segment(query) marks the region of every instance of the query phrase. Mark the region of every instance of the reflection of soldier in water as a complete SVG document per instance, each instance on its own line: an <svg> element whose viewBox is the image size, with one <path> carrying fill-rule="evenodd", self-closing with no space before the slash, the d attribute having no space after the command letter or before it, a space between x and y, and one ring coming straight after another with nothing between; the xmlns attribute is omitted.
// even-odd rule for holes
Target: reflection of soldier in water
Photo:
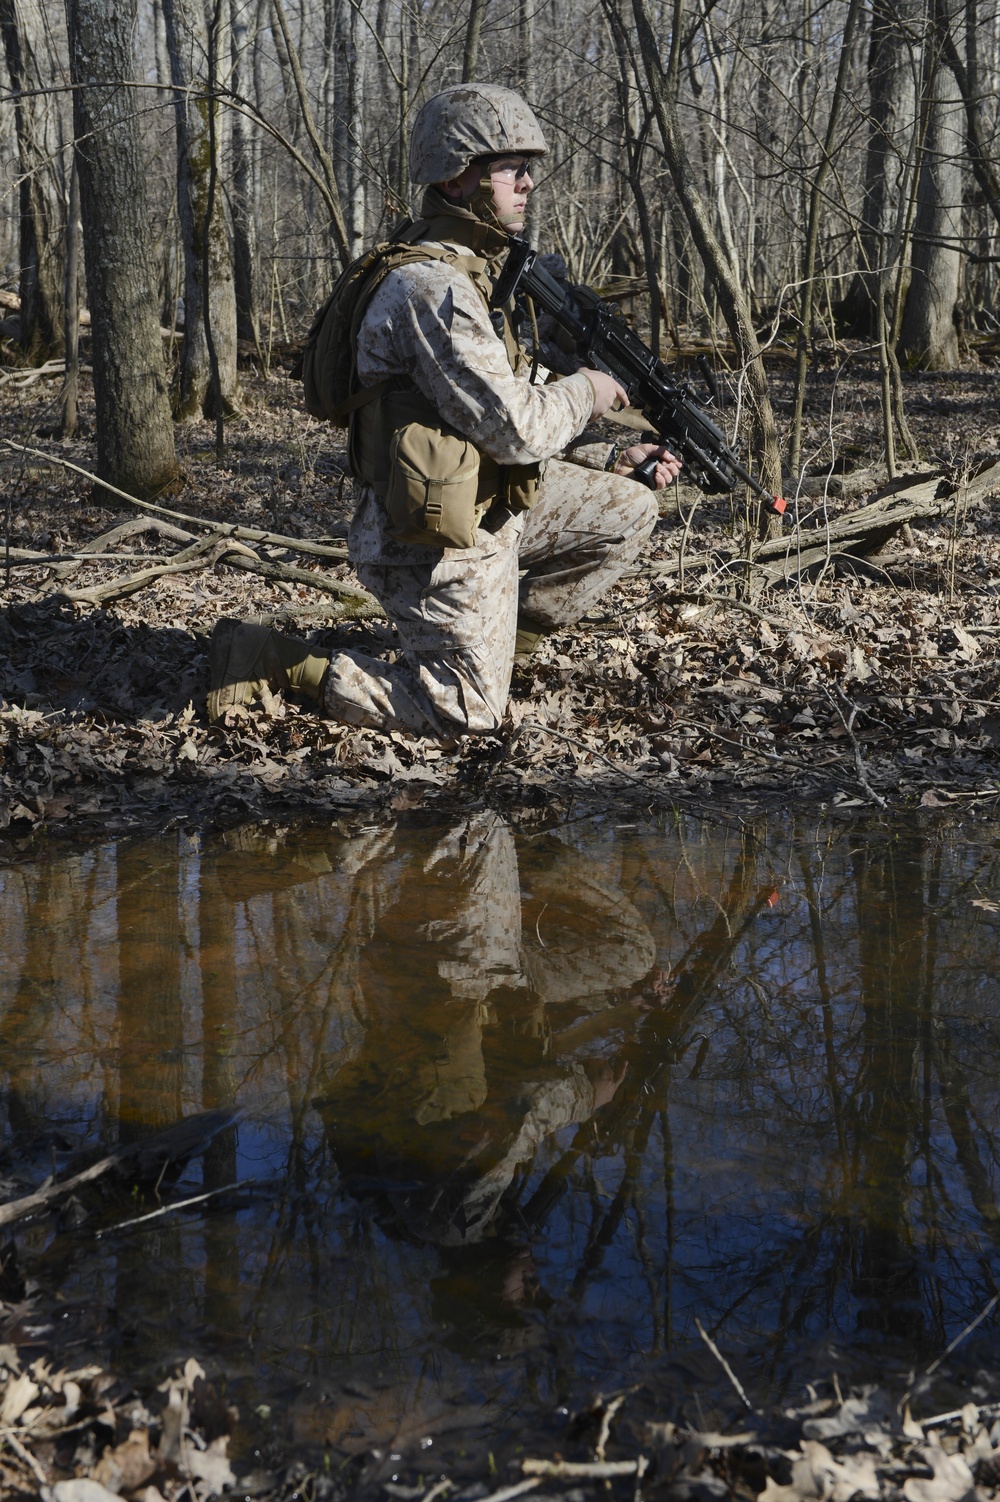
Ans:
<svg viewBox="0 0 1000 1502"><path fill-rule="evenodd" d="M597 1050L610 1028L582 1022L648 973L655 959L654 943L640 915L620 891L604 883L575 851L549 837L524 843L520 868L512 830L495 814L480 812L441 838L426 858L405 867L393 903L382 911L360 959L359 980L368 1011L368 1029L359 1054L331 1076L319 1105L347 1185L390 1207L396 1232L444 1247L467 1247L498 1235L505 1198L530 1168L540 1145L560 1128L587 1120L614 1096L623 1075ZM505 1301L518 1302L528 1293L532 1271L525 1256L508 1255L500 1276Z"/></svg>

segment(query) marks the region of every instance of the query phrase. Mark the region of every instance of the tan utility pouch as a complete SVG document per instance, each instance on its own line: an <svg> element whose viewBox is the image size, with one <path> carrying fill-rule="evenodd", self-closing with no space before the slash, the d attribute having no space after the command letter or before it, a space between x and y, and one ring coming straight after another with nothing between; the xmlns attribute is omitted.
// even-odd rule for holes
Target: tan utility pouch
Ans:
<svg viewBox="0 0 1000 1502"><path fill-rule="evenodd" d="M477 546L476 530L486 507L478 504L480 473L480 455L474 444L441 426L412 421L395 430L389 444L389 474L385 505L393 535L401 541L467 549Z"/></svg>
<svg viewBox="0 0 1000 1502"><path fill-rule="evenodd" d="M523 465L510 465L503 468L504 484L504 496L506 504L512 512L531 510L539 498L545 465L537 463Z"/></svg>

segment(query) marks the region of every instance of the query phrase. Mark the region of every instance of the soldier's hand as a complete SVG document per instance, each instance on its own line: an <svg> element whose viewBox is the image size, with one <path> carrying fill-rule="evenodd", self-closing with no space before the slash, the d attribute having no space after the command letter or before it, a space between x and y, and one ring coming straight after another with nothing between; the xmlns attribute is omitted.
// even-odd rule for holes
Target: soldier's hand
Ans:
<svg viewBox="0 0 1000 1502"><path fill-rule="evenodd" d="M652 443L636 443L619 453L614 472L628 476L636 466L653 456L657 458L655 473L655 489L662 489L674 482L682 468L682 463L666 446Z"/></svg>
<svg viewBox="0 0 1000 1502"><path fill-rule="evenodd" d="M610 410L623 408L628 405L628 393L614 378L603 372L591 369L584 368L582 372L588 379L594 391L594 400L590 420L594 421L603 416Z"/></svg>

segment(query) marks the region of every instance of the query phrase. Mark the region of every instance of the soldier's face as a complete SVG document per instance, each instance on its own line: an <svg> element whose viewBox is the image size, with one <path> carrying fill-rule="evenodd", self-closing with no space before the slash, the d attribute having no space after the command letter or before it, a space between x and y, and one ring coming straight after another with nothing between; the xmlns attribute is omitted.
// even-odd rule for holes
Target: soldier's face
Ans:
<svg viewBox="0 0 1000 1502"><path fill-rule="evenodd" d="M509 229L521 229L524 225L527 201L534 185L530 172L530 158L515 156L507 156L490 163L489 169L493 186L494 205L500 220Z"/></svg>
<svg viewBox="0 0 1000 1502"><path fill-rule="evenodd" d="M531 159L517 154L492 159L486 168L478 163L473 163L459 176L441 185L446 195L458 201L467 200L476 190L485 170L488 170L492 182L494 207L501 222L507 229L515 231L523 228L528 198L534 186L530 171Z"/></svg>

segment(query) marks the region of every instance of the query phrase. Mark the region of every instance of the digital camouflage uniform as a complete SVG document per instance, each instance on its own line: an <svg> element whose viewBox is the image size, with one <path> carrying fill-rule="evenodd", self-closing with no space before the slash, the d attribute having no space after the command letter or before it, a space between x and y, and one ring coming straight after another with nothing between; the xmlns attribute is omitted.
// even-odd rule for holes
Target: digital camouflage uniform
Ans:
<svg viewBox="0 0 1000 1502"><path fill-rule="evenodd" d="M421 108L410 136L410 180L426 188L420 224L401 259L378 280L356 328L350 452L361 495L349 534L350 555L363 584L378 598L398 633L399 651L391 662L350 650L320 656L307 644L263 627L226 619L216 626L210 651L209 717L244 708L268 686L302 691L335 720L386 730L443 737L497 731L505 713L519 625L533 635L571 626L586 614L635 560L658 518L656 502L644 485L604 470L612 446L588 441L585 428L594 407L594 390L587 375L553 351L545 362L566 378L536 385L509 321L495 329L489 308L492 280L507 249L507 229L497 217L488 162L500 156L541 156L547 149L537 118L519 95L498 85L462 84L443 90ZM474 535L476 546L458 548L401 539L407 528L391 530L379 474L404 421L380 427L380 391L415 389L433 421L477 449L481 463L510 467L497 486L482 493L492 504L474 528L475 507L461 535ZM476 163L484 167L478 189L458 203L440 190ZM536 500L526 511L535 483L534 465L545 466ZM413 259L414 244L428 245L428 260Z"/></svg>
<svg viewBox="0 0 1000 1502"><path fill-rule="evenodd" d="M594 398L590 382L582 372L548 385L530 385L527 373L516 375L471 278L439 260L401 266L384 277L359 328L357 360L361 384L371 387L391 375L407 375L431 399L442 418L502 465L547 460L539 501L531 511L514 514L495 504L472 549L438 549L393 539L381 504L369 487L364 491L350 530L349 549L361 582L379 599L400 635L401 657L392 665L353 652L334 654L323 690L323 708L333 718L377 728L435 735L495 731L501 723L509 691L518 613L546 631L571 626L585 614L632 563L647 540L659 514L652 493L634 481L602 470L611 445L586 443L573 451L574 464L550 457L567 449L585 430Z"/></svg>

